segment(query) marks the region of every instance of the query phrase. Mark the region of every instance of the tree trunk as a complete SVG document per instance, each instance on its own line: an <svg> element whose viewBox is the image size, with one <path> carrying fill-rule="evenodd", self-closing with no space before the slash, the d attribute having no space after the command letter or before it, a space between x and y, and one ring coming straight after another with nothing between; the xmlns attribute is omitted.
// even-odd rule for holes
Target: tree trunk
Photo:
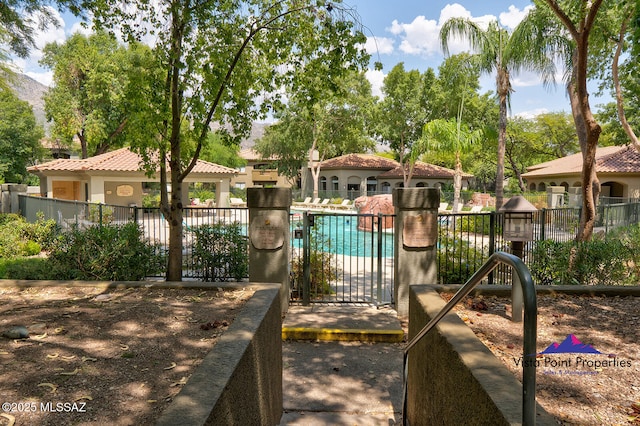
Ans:
<svg viewBox="0 0 640 426"><path fill-rule="evenodd" d="M496 212L502 207L504 200L504 178L505 180L504 168L506 145L507 111L507 98L511 89L509 79L509 75L507 71L499 68L497 76L497 84L499 99L499 120L498 137L497 158L496 181Z"/></svg>
<svg viewBox="0 0 640 426"><path fill-rule="evenodd" d="M460 211L459 207L461 195L462 179L462 165L460 157L460 153L459 150L456 154L454 176L454 193L452 213L456 213Z"/></svg>
<svg viewBox="0 0 640 426"><path fill-rule="evenodd" d="M583 84L579 84L581 72L586 73L586 56L584 61L583 70L579 70L578 65L581 58L581 47L584 51L582 55L586 55L586 46L579 45L576 51L572 78L568 86L569 96L583 159L582 170L582 211L579 228L576 237L576 241L587 241L591 239L596 217L596 200L599 194L600 185L596 173L596 167L595 155L601 129L592 114L588 99L588 93L586 89L586 78Z"/></svg>
<svg viewBox="0 0 640 426"><path fill-rule="evenodd" d="M615 91L617 110L619 119L622 127L629 138L636 151L640 152L640 142L627 120L624 108L624 104L619 77L619 58L621 54L624 42L624 38L626 33L627 24L632 15L630 14L622 23L612 64L612 75Z"/></svg>
<svg viewBox="0 0 640 426"><path fill-rule="evenodd" d="M181 158L179 156L175 157L172 151L172 157L170 161L171 193L168 212L165 217L169 225L169 247L167 268L166 281L182 281L182 269L183 257L182 253L183 243L183 215L182 192L182 183L179 179L180 163L173 158Z"/></svg>

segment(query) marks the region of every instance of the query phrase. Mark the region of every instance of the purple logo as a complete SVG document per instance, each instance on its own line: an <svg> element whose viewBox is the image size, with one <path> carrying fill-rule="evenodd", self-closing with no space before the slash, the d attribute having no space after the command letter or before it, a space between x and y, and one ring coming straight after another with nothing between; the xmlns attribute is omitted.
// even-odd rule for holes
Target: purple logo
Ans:
<svg viewBox="0 0 640 426"><path fill-rule="evenodd" d="M570 334L560 343L554 342L547 347L541 354L550 354L571 353L594 354L601 354L601 352L596 349L591 345L582 343L574 334Z"/></svg>

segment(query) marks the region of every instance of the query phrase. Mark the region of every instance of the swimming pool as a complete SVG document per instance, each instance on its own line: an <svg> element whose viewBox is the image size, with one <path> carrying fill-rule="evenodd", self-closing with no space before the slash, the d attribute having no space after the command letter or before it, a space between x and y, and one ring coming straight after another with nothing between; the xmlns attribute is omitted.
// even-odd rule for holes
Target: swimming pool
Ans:
<svg viewBox="0 0 640 426"><path fill-rule="evenodd" d="M370 224L367 230L358 229L358 215L330 215L313 215L314 223L311 233L311 248L334 254L365 257L377 257L379 241L381 245L380 252L381 257L392 258L394 247L394 236L392 232L388 231L380 233L375 230L376 226ZM302 219L295 216L292 220L292 247L302 250L303 238L295 238L296 229L302 230Z"/></svg>

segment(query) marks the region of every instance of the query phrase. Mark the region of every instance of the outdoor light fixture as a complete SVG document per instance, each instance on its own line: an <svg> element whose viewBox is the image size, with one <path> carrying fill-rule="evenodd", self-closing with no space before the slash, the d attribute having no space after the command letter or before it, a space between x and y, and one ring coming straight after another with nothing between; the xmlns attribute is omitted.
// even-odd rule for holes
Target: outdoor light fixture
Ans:
<svg viewBox="0 0 640 426"><path fill-rule="evenodd" d="M538 209L522 196L518 195L513 197L501 207L500 211L504 213L504 217L503 236L504 240L511 241L511 248L512 254L523 259L524 247L525 241L533 241L533 213ZM521 322L523 317L523 298L521 286L517 275L513 270L512 279L512 322Z"/></svg>
<svg viewBox="0 0 640 426"><path fill-rule="evenodd" d="M500 211L504 213L504 219L503 238L508 241L518 242L533 241L533 213L538 209L522 196L518 195L513 197L501 207Z"/></svg>

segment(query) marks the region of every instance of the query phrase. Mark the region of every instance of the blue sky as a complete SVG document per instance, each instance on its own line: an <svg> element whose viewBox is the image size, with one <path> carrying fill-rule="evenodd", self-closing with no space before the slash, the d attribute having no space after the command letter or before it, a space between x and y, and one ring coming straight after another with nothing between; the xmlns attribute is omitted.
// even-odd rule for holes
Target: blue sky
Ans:
<svg viewBox="0 0 640 426"><path fill-rule="evenodd" d="M452 2L432 0L344 0L345 5L353 7L357 12L369 38L366 47L375 60L382 62L384 67L381 72L370 69L367 74L374 88L374 94L378 94L385 75L399 62L404 62L405 70L416 69L423 71L430 67L436 70L444 58L438 42L438 33L442 24L450 17L461 16L484 22L497 19L505 27L514 28L532 4L528 1L510 0L466 1ZM541 112L570 111L570 106L560 78L555 88L544 89L537 75L526 72L511 76L514 90L511 101L511 115L532 116ZM62 42L71 34L77 31L87 32L67 13L59 16L63 25L58 29L52 29L38 35L36 40L39 48L52 41ZM51 83L51 72L37 66L41 55L40 50L35 50L29 59L16 61L17 67L33 78L47 85ZM465 42L452 40L449 49L454 53L469 50ZM482 79L483 90L494 90L494 75L484 75ZM592 97L592 107L600 102Z"/></svg>

